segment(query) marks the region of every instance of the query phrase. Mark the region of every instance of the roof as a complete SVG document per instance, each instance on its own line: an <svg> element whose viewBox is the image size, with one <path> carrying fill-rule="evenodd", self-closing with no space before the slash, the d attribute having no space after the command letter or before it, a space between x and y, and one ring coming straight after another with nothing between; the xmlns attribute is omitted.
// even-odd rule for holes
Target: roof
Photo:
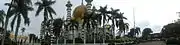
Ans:
<svg viewBox="0 0 180 45"><path fill-rule="evenodd" d="M73 12L73 16L72 20L74 20L80 22L81 22L84 17L85 12L86 14L87 9L85 5L80 5L76 7Z"/></svg>

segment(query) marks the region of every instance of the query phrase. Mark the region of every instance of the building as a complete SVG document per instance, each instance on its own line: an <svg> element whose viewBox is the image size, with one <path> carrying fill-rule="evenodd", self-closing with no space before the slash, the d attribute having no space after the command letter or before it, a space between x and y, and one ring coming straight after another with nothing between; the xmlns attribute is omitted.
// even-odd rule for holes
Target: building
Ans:
<svg viewBox="0 0 180 45"><path fill-rule="evenodd" d="M163 38L162 37L160 33L152 33L154 34L150 34L150 37L153 39L158 38L159 39Z"/></svg>

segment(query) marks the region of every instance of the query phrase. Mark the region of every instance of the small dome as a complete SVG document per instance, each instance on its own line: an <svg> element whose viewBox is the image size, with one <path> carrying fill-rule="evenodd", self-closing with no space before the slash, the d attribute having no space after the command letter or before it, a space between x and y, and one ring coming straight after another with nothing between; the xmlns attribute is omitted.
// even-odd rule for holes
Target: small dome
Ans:
<svg viewBox="0 0 180 45"><path fill-rule="evenodd" d="M79 5L81 6L77 6L74 11L73 14L73 18L71 19L79 22L82 22L83 17L84 19L84 14L86 13L87 9L85 5Z"/></svg>

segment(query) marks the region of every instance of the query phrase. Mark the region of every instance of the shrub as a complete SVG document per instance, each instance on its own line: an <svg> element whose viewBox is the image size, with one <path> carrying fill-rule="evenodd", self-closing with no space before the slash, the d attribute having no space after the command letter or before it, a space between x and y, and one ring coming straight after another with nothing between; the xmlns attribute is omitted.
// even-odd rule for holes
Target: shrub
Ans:
<svg viewBox="0 0 180 45"><path fill-rule="evenodd" d="M75 43L83 43L83 40L80 38L75 38Z"/></svg>

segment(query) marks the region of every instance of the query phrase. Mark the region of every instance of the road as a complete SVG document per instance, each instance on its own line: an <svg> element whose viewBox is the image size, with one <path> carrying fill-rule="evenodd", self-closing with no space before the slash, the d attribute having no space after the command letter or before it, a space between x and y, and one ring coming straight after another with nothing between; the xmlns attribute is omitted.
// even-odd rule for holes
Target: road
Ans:
<svg viewBox="0 0 180 45"><path fill-rule="evenodd" d="M149 42L146 42L138 44L139 45L167 45L162 41L153 41ZM34 45L41 45L39 43L35 43ZM95 45L93 44L85 44L88 45ZM101 44L94 44L97 45L103 45ZM69 45L73 45L71 44L66 44ZM55 43L54 45L56 45ZM60 43L59 45L61 45ZM79 43L78 45L80 45ZM84 45L83 43L82 45ZM106 43L105 45L107 45Z"/></svg>
<svg viewBox="0 0 180 45"><path fill-rule="evenodd" d="M140 45L167 45L162 41L151 41L153 42L148 42L137 44Z"/></svg>

